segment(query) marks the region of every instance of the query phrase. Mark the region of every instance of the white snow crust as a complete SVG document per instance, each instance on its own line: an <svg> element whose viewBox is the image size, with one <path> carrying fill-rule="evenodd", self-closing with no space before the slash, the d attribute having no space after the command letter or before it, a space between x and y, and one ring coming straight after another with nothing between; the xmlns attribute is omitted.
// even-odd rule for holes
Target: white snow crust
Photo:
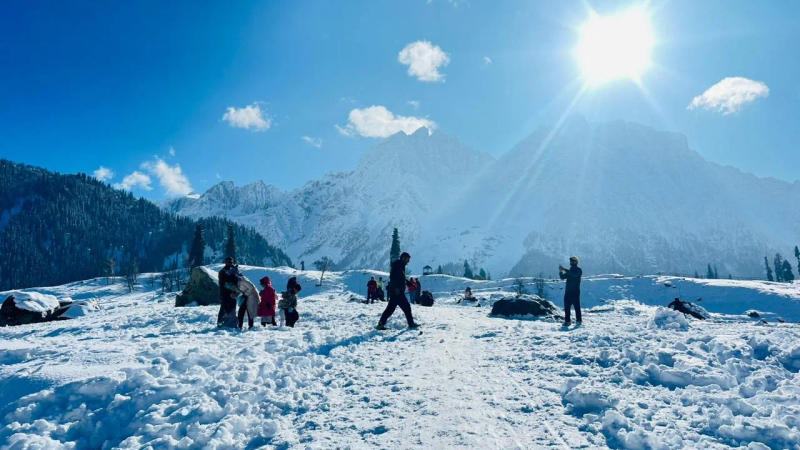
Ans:
<svg viewBox="0 0 800 450"><path fill-rule="evenodd" d="M712 319L700 322L664 308L678 287L667 287L661 277L587 279L584 283L584 325L564 331L557 321L490 318L488 308L455 304L466 285L487 302L511 294L513 280L479 282L444 276L422 277L423 289L433 291L437 301L433 308L413 307L423 333L406 331L399 309L383 333L373 329L384 304L366 305L350 299L363 293L373 271L328 272L319 287L319 272L241 267L250 280L268 274L279 291L294 274L303 286L298 306L301 317L296 328L261 328L245 331L215 329L217 307L173 308L174 294L163 295L148 281L157 274L140 276L142 285L130 294L122 283L107 285L99 279L34 290L46 295L96 300L101 309L73 320L0 328L0 448L550 448L797 448L800 441L800 330L797 285L781 286L771 283L671 279L684 293L701 294ZM562 284L547 284L546 295L559 306ZM743 314L757 307L767 324ZM776 308L786 323L777 321Z"/></svg>

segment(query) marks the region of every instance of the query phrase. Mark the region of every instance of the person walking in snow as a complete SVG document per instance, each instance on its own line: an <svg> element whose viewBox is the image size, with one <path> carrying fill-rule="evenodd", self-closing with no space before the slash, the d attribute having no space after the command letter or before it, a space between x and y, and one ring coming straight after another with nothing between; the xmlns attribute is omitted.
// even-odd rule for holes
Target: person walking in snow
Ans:
<svg viewBox="0 0 800 450"><path fill-rule="evenodd" d="M296 277L291 277L288 281L286 291L282 292L281 299L278 304L280 321L281 328L285 325L290 327L294 327L294 325L299 318L299 315L296 310L297 302L297 293L299 293L301 289L301 285L296 281Z"/></svg>
<svg viewBox="0 0 800 450"><path fill-rule="evenodd" d="M232 257L227 257L223 268L218 272L218 276L220 297L220 308L218 314L217 326L223 326L226 322L226 318L230 319L232 316L235 320L237 301L236 300L237 293L229 287L237 284L238 269L235 265Z"/></svg>
<svg viewBox="0 0 800 450"><path fill-rule="evenodd" d="M566 285L564 297L564 303L565 319L564 326L568 326L571 324L570 315L570 308L574 307L575 311L576 321L578 325L582 324L581 308L580 303L580 285L582 274L582 269L578 267L579 259L574 256L570 258L570 265L569 269L559 266L559 275L562 280L566 280Z"/></svg>
<svg viewBox="0 0 800 450"><path fill-rule="evenodd" d="M413 318L411 308L405 294L406 287L410 286L405 274L405 269L411 258L407 252L403 252L398 259L391 263L390 279L388 286L389 301L386 308L382 314L376 327L379 330L386 330L385 324L398 306L399 306L405 315L409 329L419 328Z"/></svg>
<svg viewBox="0 0 800 450"><path fill-rule="evenodd" d="M271 280L267 275L259 280L262 287L262 289L259 294L260 300L258 308L258 317L260 318L262 326L266 327L268 323L275 327L277 324L275 320L276 308L276 293L274 288L272 287Z"/></svg>
<svg viewBox="0 0 800 450"><path fill-rule="evenodd" d="M385 301L385 296L384 283L382 277L378 277L377 284L378 289L377 293L379 301Z"/></svg>
<svg viewBox="0 0 800 450"><path fill-rule="evenodd" d="M374 276L367 282L367 303L374 303L374 300L378 297L377 293L378 289L378 285L376 281Z"/></svg>

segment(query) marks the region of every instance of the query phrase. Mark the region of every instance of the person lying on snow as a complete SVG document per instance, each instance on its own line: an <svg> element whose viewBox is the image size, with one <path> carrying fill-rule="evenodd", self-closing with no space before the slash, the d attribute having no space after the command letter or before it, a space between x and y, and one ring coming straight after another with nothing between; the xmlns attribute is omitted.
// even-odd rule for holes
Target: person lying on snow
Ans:
<svg viewBox="0 0 800 450"><path fill-rule="evenodd" d="M262 289L259 293L260 300L258 308L258 316L261 321L262 326L266 327L268 323L275 327L277 324L275 320L276 308L276 293L274 288L272 287L271 280L267 275L260 280L260 282Z"/></svg>
<svg viewBox="0 0 800 450"><path fill-rule="evenodd" d="M299 293L301 289L301 285L296 281L296 277L291 277L288 281L286 291L281 293L281 299L278 304L280 320L280 326L283 328L284 324L290 327L294 327L294 325L299 318L299 314L296 310L297 302L297 293Z"/></svg>

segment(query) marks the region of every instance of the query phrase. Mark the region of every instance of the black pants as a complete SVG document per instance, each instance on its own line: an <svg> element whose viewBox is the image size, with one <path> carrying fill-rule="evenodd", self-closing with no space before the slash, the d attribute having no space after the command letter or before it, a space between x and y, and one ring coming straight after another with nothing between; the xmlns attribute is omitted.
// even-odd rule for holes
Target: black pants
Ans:
<svg viewBox="0 0 800 450"><path fill-rule="evenodd" d="M247 299L245 299L239 307L237 316L238 324L238 329L243 327L244 316L247 312L248 320L248 324L251 329L254 325L254 317L252 317L247 309Z"/></svg>
<svg viewBox="0 0 800 450"><path fill-rule="evenodd" d="M230 314L236 310L236 300L232 298L231 299L229 295L221 297L220 302L220 307L218 315L218 319L217 323L220 324L222 321L224 316Z"/></svg>
<svg viewBox="0 0 800 450"><path fill-rule="evenodd" d="M403 292L399 294L390 294L390 298L386 308L382 314L378 324L385 325L389 318L394 312L398 305L404 313L409 326L413 326L414 322L410 305Z"/></svg>
<svg viewBox="0 0 800 450"><path fill-rule="evenodd" d="M574 307L575 311L576 321L578 322L582 322L581 310L580 301L580 291L576 292L566 292L564 298L565 323L570 323L570 308Z"/></svg>

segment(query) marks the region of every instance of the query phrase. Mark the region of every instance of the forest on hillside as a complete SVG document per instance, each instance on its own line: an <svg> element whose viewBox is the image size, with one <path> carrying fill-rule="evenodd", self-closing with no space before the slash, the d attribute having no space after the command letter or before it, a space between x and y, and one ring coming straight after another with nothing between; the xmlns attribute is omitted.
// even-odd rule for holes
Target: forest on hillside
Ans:
<svg viewBox="0 0 800 450"><path fill-rule="evenodd" d="M167 212L148 200L134 197L130 192L119 190L84 174L66 175L0 159L0 290L59 284L122 272L133 267L139 272L162 271L176 264L183 265L197 224L202 225L206 246L207 264L221 259L229 227L233 227L236 243L237 262L269 266L292 265L290 258L280 249L273 246L254 230L217 217L194 220Z"/></svg>

